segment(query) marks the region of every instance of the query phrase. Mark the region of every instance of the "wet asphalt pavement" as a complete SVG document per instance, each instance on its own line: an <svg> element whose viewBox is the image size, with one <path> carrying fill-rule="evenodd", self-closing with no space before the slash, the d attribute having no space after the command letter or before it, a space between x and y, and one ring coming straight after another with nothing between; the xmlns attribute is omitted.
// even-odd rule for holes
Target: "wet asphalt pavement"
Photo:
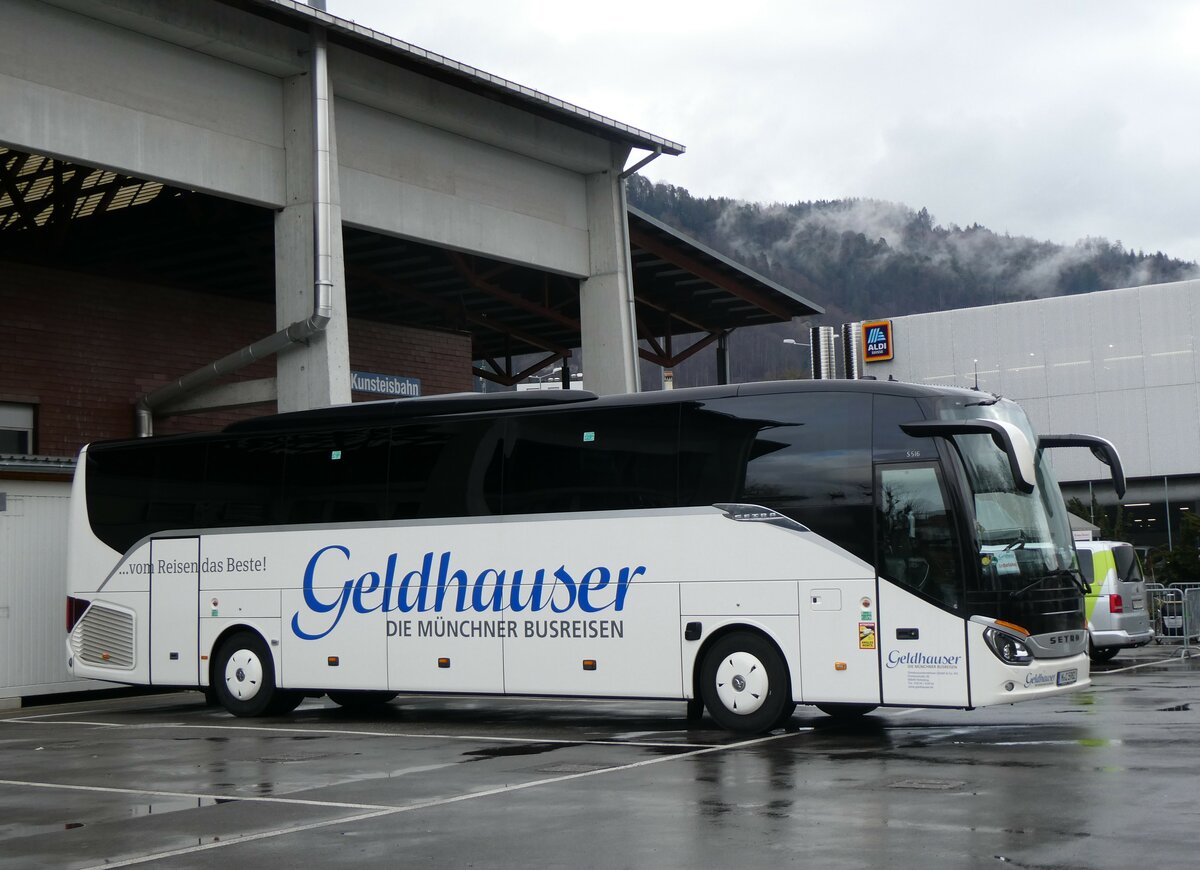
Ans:
<svg viewBox="0 0 1200 870"><path fill-rule="evenodd" d="M971 711L880 709L855 726L839 725L813 708L800 707L787 729L747 740L716 730L708 719L688 726L681 703L402 697L371 715L349 714L322 698L278 719L239 720L205 704L198 693L143 695L0 712L0 867L239 867L706 868L1195 868L1200 862L1200 658L1184 660L1173 647L1151 647L1099 667L1092 686L1058 699Z"/></svg>

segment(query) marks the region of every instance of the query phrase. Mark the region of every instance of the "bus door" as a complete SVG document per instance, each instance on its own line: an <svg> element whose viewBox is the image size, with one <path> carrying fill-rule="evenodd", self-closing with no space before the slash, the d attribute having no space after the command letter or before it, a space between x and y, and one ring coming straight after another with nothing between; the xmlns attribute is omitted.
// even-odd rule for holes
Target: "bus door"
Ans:
<svg viewBox="0 0 1200 870"><path fill-rule="evenodd" d="M151 541L150 620L150 683L160 685L196 685L199 677L198 635L199 567L199 538L157 538Z"/></svg>
<svg viewBox="0 0 1200 870"><path fill-rule="evenodd" d="M957 523L940 469L935 462L878 465L876 472L876 561L879 578L879 638L883 703L892 705L969 706L966 622L963 617L964 575Z"/></svg>

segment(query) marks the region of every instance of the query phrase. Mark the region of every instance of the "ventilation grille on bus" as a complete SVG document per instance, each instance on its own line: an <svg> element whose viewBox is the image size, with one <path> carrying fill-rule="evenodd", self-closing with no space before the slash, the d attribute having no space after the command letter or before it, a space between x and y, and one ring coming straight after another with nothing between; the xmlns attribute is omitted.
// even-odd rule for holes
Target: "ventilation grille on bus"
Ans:
<svg viewBox="0 0 1200 870"><path fill-rule="evenodd" d="M72 631L71 640L72 650L77 658L89 664L131 670L134 665L134 627L132 614L99 605L93 604Z"/></svg>

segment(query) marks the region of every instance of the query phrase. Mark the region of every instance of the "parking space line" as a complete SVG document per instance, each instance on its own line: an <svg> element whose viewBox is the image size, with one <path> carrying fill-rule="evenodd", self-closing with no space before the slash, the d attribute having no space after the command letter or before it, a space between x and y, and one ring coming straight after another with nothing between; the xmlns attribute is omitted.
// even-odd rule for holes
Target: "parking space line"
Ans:
<svg viewBox="0 0 1200 870"><path fill-rule="evenodd" d="M228 795L95 786L0 779L0 785L24 786L24 787L95 793L108 793L141 796L182 798L187 799L204 799L227 802L252 802L300 805L346 809L367 810L393 810L398 808L394 805L381 805L273 797Z"/></svg>
<svg viewBox="0 0 1200 870"><path fill-rule="evenodd" d="M372 731L344 729L281 727L240 725L199 725L179 723L109 723L89 721L49 721L32 717L20 717L0 721L16 724L90 725L114 728L141 729L148 730L166 728L194 730L238 731L343 736L383 737L525 744L595 745L604 746L677 749L718 748L729 744L695 743L678 743L647 741L629 741L613 740L532 738L473 734L457 735L451 734Z"/></svg>
<svg viewBox="0 0 1200 870"><path fill-rule="evenodd" d="M211 730L260 731L348 736L397 737L482 742L492 742L526 744L535 743L570 745L588 745L680 749L719 748L728 744L703 744L638 741L550 738L534 738L471 734L456 735L452 734L368 731L345 729L275 728L261 726L217 725L200 725L183 724L171 726L186 729Z"/></svg>
<svg viewBox="0 0 1200 870"><path fill-rule="evenodd" d="M1151 661L1117 669L1092 672L1095 674L1100 675L1120 673L1152 666L1161 666L1167 664L1174 664L1189 660L1191 658L1176 654L1166 658Z"/></svg>
<svg viewBox="0 0 1200 870"><path fill-rule="evenodd" d="M237 838L161 852L122 861L112 861L86 868L84 870L104 870L183 856L209 850L333 826L438 807L596 776L626 771L703 755L751 747L794 737L815 730L809 726L798 730L719 746L710 746L674 755L646 759L614 767L568 774L522 783L506 785L487 790L427 801L402 807L374 811L355 816L332 819L252 834Z"/></svg>
<svg viewBox="0 0 1200 870"><path fill-rule="evenodd" d="M0 720L0 724L10 723L15 724L60 725L82 725L103 727L110 728L116 728L125 727L117 723L112 723L83 720L59 721L35 720L27 718L14 718Z"/></svg>

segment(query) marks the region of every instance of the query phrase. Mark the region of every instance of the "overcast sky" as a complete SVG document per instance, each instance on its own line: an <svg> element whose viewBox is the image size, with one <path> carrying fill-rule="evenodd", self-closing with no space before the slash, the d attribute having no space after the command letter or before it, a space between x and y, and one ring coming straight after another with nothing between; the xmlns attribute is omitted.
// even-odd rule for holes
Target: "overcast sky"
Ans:
<svg viewBox="0 0 1200 870"><path fill-rule="evenodd" d="M774 202L854 197L890 200L928 209L939 224L978 223L996 231L1067 243L1099 235L1137 249L1200 260L1200 1L1166 0L1138 3L1097 0L827 0L744 0L716 3L709 0L603 0L584 4L559 0L326 0L329 12L686 145L686 155L660 158L643 171L649 178L685 187L694 195Z"/></svg>

